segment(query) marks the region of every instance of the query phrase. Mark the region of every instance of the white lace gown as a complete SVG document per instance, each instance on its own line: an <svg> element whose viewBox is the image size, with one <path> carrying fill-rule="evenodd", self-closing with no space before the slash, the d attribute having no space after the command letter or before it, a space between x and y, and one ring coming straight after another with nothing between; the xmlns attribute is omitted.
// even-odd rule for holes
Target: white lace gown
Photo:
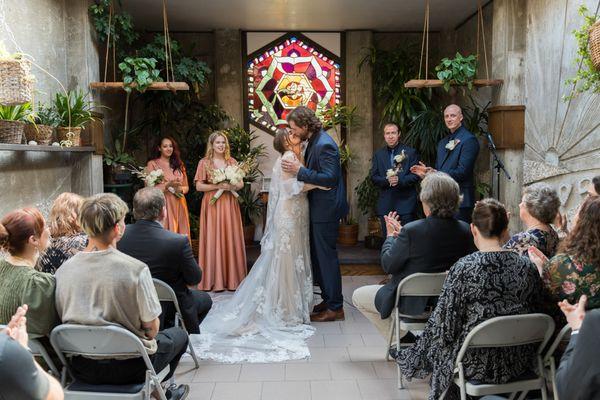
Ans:
<svg viewBox="0 0 600 400"><path fill-rule="evenodd" d="M305 340L314 333L314 328L310 326L310 307L312 302L313 288L310 259L308 202L306 193L302 191L303 183L281 171L281 159L294 159L294 153L287 152L275 162L271 179L265 232L261 244L261 253L248 275L233 295L221 301L217 298L210 312L201 325L201 335L192 335L192 341L199 358L229 363L244 362L264 363L307 358L310 354Z"/></svg>

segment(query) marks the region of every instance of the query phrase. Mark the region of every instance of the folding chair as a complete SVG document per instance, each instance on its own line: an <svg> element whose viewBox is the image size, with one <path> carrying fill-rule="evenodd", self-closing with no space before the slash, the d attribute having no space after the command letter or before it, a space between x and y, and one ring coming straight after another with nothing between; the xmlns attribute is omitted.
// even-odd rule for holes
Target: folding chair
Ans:
<svg viewBox="0 0 600 400"><path fill-rule="evenodd" d="M459 386L462 400L467 400L467 395L480 397L487 395L506 393L511 393L510 400L514 399L518 393L523 392L518 399L523 399L530 390L541 390L542 400L547 400L546 386L541 353L553 334L555 324L550 316L543 314L525 314L498 317L492 318L479 324L469 332L457 356L454 382ZM469 349L483 348L511 347L539 343L536 358L538 371L534 373L535 377L522 379L503 384L487 384L467 381L464 375L463 359Z"/></svg>
<svg viewBox="0 0 600 400"><path fill-rule="evenodd" d="M153 279L154 283L155 289L158 295L159 301L164 302L173 302L175 309L175 326L179 326L181 323L181 327L189 334L184 322L182 315L175 292L173 290L169 285L162 281L157 279ZM188 347L190 354L194 361L196 369L199 368L199 362L191 341L190 339Z"/></svg>
<svg viewBox="0 0 600 400"><path fill-rule="evenodd" d="M440 273L415 273L406 277L398 284L394 308L391 317L393 321L390 331L387 350L386 348L386 361L390 359L388 350L392 344L395 331L395 340L396 348L399 350L401 346L400 341L400 330L407 331L423 330L425 326L430 313L415 315L401 314L398 307L401 297L422 297L420 296L434 297L438 296L441 292L447 273L445 272ZM397 366L398 384L398 389L404 389L402 375L399 366ZM410 319L407 321L400 320L401 318Z"/></svg>
<svg viewBox="0 0 600 400"><path fill-rule="evenodd" d="M51 333L50 340L53 347L64 365L61 379L66 399L81 400L102 400L111 399L150 400L151 393L156 390L161 400L166 400L166 396L160 382L165 378L169 371L169 365L161 371L156 372L140 339L131 332L121 327L115 326L92 326L65 324L55 327ZM88 384L74 379L68 358L71 356L80 356L114 358L123 356L136 357L142 357L147 369L144 383L121 385ZM66 386L67 374L73 382Z"/></svg>
<svg viewBox="0 0 600 400"><path fill-rule="evenodd" d="M571 329L569 325L565 325L556 337L555 339L548 349L543 359L543 363L545 370L545 374L546 378L550 380L552 387L554 400L559 400L558 392L556 385L556 362L554 354L559 345L563 342L569 342L571 333Z"/></svg>
<svg viewBox="0 0 600 400"><path fill-rule="evenodd" d="M60 379L60 372L59 370L50 356L47 351L39 341L35 339L29 339L28 344L31 354L35 357L41 357L44 361L50 370L53 376ZM1 324L0 323L0 330L4 329L8 326Z"/></svg>

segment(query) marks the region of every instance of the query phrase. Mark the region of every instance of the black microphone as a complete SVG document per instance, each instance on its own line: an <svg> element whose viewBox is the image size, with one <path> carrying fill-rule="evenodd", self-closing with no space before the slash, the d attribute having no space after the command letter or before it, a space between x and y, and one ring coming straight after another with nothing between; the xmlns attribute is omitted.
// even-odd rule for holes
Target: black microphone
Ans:
<svg viewBox="0 0 600 400"><path fill-rule="evenodd" d="M496 150L496 147L493 140L492 135L488 132L484 132L485 135L488 141L490 147L494 150Z"/></svg>

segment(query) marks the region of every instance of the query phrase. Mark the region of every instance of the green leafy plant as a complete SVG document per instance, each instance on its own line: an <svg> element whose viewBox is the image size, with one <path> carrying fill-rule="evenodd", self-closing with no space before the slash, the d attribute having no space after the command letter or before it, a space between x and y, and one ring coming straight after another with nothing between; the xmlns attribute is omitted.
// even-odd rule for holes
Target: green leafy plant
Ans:
<svg viewBox="0 0 600 400"><path fill-rule="evenodd" d="M58 113L54 107L47 105L39 104L37 110L30 113L27 119L31 123L35 125L43 125L55 127L59 126L61 122L61 119Z"/></svg>
<svg viewBox="0 0 600 400"><path fill-rule="evenodd" d="M444 122L443 114L440 110L428 109L418 113L410 125L407 135L404 137L404 141L410 146L418 150L423 160L427 165L431 165L435 162L436 156L437 143L447 134L447 129Z"/></svg>
<svg viewBox="0 0 600 400"><path fill-rule="evenodd" d="M239 194L238 201L239 201L243 224L245 226L249 226L254 224L254 220L258 218L262 215L262 204L255 191L251 189L250 184L245 184L244 187L237 192Z"/></svg>
<svg viewBox="0 0 600 400"><path fill-rule="evenodd" d="M126 57L125 60L118 65L123 77L124 88L127 93L131 93L134 89L141 93L145 92L148 87L153 83L162 81L160 76L160 72L156 67L157 60L153 58Z"/></svg>
<svg viewBox="0 0 600 400"><path fill-rule="evenodd" d="M467 86L470 91L473 87L473 82L476 76L478 63L476 55L463 56L458 52L457 52L454 59L443 58L438 66L434 67L438 78L443 81L443 86L446 91L449 91L451 85Z"/></svg>
<svg viewBox="0 0 600 400"><path fill-rule="evenodd" d="M127 152L122 151L122 147L118 139L114 143L114 151L106 147L105 152L103 159L104 163L108 166L126 165L135 164L135 158Z"/></svg>
<svg viewBox="0 0 600 400"><path fill-rule="evenodd" d="M125 45L130 46L139 37L138 33L134 30L133 19L127 12L117 12L116 6L121 7L121 1L111 0L98 0L88 8L98 39L103 43L107 42L109 31L111 36L109 47L112 47L113 39L119 52ZM110 17L110 9L113 5L113 13Z"/></svg>
<svg viewBox="0 0 600 400"><path fill-rule="evenodd" d="M397 123L401 131L405 132L410 122L416 118L417 114L429 106L432 93L431 89L421 90L407 88L403 85L418 74L418 54L413 47L401 47L388 51L375 47L371 47L368 54L360 61L359 68L369 65L372 69L374 95L379 106L383 107L380 124L391 122Z"/></svg>
<svg viewBox="0 0 600 400"><path fill-rule="evenodd" d="M355 192L357 196L357 204L358 208L362 213L364 215L369 215L369 217L377 216L376 210L377 204L379 197L379 189L373 182L370 175L368 173L361 183L355 188Z"/></svg>
<svg viewBox="0 0 600 400"><path fill-rule="evenodd" d="M30 103L25 103L20 105L8 106L0 105L0 120L13 121L26 121L30 112L31 107Z"/></svg>
<svg viewBox="0 0 600 400"><path fill-rule="evenodd" d="M53 106L59 117L59 126L66 127L82 127L85 123L96 120L92 115L92 111L95 107L93 103L87 99L89 94L85 92L81 91L70 91L66 94L62 93L56 93Z"/></svg>
<svg viewBox="0 0 600 400"><path fill-rule="evenodd" d="M476 185L475 190L479 195L481 199L485 198L490 196L491 191L491 187L488 183L482 182L477 182Z"/></svg>
<svg viewBox="0 0 600 400"><path fill-rule="evenodd" d="M467 129L478 137L484 134L487 129L488 125L488 119L489 117L488 110L491 104L491 101L487 103L483 108L474 100L472 96L469 96L470 101L471 105L463 108L463 117L464 115L463 124Z"/></svg>
<svg viewBox="0 0 600 400"><path fill-rule="evenodd" d="M266 155L266 149L264 144L254 145L253 143L258 137L253 133L247 131L238 125L234 127L227 129L226 132L229 142L231 150L231 155L236 161L248 163L253 165L250 171L249 171L244 179L245 182L253 182L262 175L258 167L258 160L262 157Z"/></svg>
<svg viewBox="0 0 600 400"><path fill-rule="evenodd" d="M574 61L580 66L575 77L566 80L565 84L572 85L572 89L570 93L562 98L566 101L572 99L581 93L588 91L595 93L600 93L600 69L596 69L593 64L589 51L589 43L590 29L598 20L597 16L590 13L588 9L584 6L580 6L579 10L579 14L584 18L584 22L582 26L572 32L576 39L577 43L577 55Z"/></svg>

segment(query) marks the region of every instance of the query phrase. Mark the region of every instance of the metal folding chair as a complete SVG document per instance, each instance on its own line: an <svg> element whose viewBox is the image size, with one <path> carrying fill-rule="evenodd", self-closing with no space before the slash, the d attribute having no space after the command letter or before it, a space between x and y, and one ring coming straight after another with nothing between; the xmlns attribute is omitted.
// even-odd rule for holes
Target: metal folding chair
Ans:
<svg viewBox="0 0 600 400"><path fill-rule="evenodd" d="M543 360L543 364L545 369L545 373L546 377L550 382L552 386L554 400L559 400L558 392L556 385L556 365L555 354L556 350L562 341L568 343L570 339L571 331L570 325L565 325L556 337L555 339L544 356Z"/></svg>

